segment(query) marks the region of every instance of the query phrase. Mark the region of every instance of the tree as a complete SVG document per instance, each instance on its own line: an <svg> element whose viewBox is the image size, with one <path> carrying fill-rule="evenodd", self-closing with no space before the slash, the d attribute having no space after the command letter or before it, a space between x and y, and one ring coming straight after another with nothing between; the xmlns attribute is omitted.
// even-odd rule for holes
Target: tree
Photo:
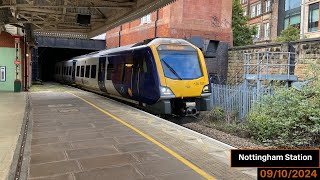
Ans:
<svg viewBox="0 0 320 180"><path fill-rule="evenodd" d="M297 28L291 25L289 26L281 32L280 36L278 37L277 37L276 41L279 42L289 42L299 40L300 36L300 30Z"/></svg>
<svg viewBox="0 0 320 180"><path fill-rule="evenodd" d="M233 11L232 18L232 28L233 32L234 46L241 46L253 44L253 36L257 34L257 30L256 27L251 27L247 24L248 20L248 16L244 16L244 12L241 5L240 0L233 0L233 4L232 11Z"/></svg>

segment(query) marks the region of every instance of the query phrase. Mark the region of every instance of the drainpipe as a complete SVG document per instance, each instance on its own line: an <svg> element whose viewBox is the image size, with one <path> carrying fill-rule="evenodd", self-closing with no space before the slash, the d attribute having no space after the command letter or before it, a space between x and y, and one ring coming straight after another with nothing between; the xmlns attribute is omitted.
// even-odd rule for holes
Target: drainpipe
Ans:
<svg viewBox="0 0 320 180"><path fill-rule="evenodd" d="M120 26L119 35L119 41L118 44L120 48L121 42L121 37L122 25Z"/></svg>
<svg viewBox="0 0 320 180"><path fill-rule="evenodd" d="M154 31L154 38L158 37L157 36L157 28L159 17L159 9L157 9L156 14L155 26Z"/></svg>
<svg viewBox="0 0 320 180"><path fill-rule="evenodd" d="M302 28L301 39L304 39L305 29L305 0L302 0L302 4L303 8L302 9L302 22L301 25L302 23Z"/></svg>

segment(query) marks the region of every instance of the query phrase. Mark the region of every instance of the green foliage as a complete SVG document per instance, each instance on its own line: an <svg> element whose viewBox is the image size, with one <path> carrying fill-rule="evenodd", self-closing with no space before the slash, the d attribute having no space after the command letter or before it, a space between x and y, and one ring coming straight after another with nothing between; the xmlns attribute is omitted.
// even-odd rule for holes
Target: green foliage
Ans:
<svg viewBox="0 0 320 180"><path fill-rule="evenodd" d="M291 88L287 89L283 88L278 89L273 96L268 96L264 102L248 115L248 124L254 139L265 144L274 146L290 148L299 147L314 147L319 146L320 142L319 136L320 134L320 82L318 75L313 82L305 86L302 90L298 90Z"/></svg>
<svg viewBox="0 0 320 180"><path fill-rule="evenodd" d="M295 27L290 25L290 26L281 32L281 35L275 40L278 42L289 42L299 40L300 36L300 29L299 29Z"/></svg>
<svg viewBox="0 0 320 180"><path fill-rule="evenodd" d="M216 107L208 113L204 118L206 126L222 131L228 133L244 138L251 138L250 133L247 124L242 121L236 120L235 115L236 117L236 113L227 113L219 107Z"/></svg>
<svg viewBox="0 0 320 180"><path fill-rule="evenodd" d="M233 0L233 4L232 11L233 11L232 18L232 26L233 34L234 46L241 46L253 44L253 36L257 34L257 30L256 27L251 27L247 25L248 19L248 17L244 16L242 7L240 1L241 0Z"/></svg>
<svg viewBox="0 0 320 180"><path fill-rule="evenodd" d="M223 121L225 116L225 115L224 111L220 108L219 107L215 107L215 108L211 110L207 115L206 113L206 119L210 121L210 122L219 121Z"/></svg>

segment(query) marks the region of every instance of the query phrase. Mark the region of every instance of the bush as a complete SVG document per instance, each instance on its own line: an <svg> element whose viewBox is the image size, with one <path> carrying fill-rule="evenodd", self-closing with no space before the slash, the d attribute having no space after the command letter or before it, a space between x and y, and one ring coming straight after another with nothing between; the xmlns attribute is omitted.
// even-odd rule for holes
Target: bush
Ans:
<svg viewBox="0 0 320 180"><path fill-rule="evenodd" d="M320 125L320 81L317 79L300 90L292 88L287 89L283 88L276 90L274 96L268 96L265 101L255 108L248 116L248 124L254 139L267 145L274 145L280 147L292 148L297 147L314 147L319 145Z"/></svg>
<svg viewBox="0 0 320 180"><path fill-rule="evenodd" d="M204 118L210 122L219 121L223 121L225 116L225 115L224 111L220 108L218 107L213 108L207 115L206 113L206 118Z"/></svg>
<svg viewBox="0 0 320 180"><path fill-rule="evenodd" d="M300 29L295 27L291 25L289 26L281 32L281 34L278 38L277 36L276 42L287 42L296 41L300 39Z"/></svg>

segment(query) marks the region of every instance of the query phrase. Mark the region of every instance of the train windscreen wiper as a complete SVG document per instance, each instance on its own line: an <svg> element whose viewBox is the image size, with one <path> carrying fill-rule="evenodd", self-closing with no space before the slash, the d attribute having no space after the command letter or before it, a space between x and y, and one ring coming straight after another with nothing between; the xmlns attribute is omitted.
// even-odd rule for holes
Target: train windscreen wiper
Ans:
<svg viewBox="0 0 320 180"><path fill-rule="evenodd" d="M160 60L164 62L164 63L171 71L176 77L178 77L179 80L183 80L182 79L174 69L163 59Z"/></svg>

